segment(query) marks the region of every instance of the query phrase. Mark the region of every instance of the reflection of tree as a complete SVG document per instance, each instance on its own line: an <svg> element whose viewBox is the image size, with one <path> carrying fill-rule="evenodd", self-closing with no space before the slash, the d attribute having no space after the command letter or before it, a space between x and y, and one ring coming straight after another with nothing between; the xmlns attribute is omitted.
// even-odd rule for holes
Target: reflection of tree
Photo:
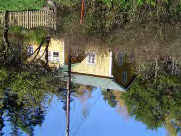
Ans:
<svg viewBox="0 0 181 136"><path fill-rule="evenodd" d="M18 135L19 129L18 131L19 128L30 135L33 135L33 130L34 126L39 125L41 125L44 119L44 114L45 110L44 106L43 106L46 99L46 95L52 92L57 89L61 82L60 82L59 78L55 77L55 75L58 76L58 75L57 71L49 73L46 73L42 70L38 68L34 67L32 68L31 72L23 69L17 69L12 67L12 69L8 71L5 67L0 69L1 70L0 77L0 86L1 84L0 91L1 96L0 99L0 114L2 119L0 120L1 126L1 130L3 126L3 119L2 117L3 113L6 113L6 116L11 123L12 129L13 130L12 135Z"/></svg>
<svg viewBox="0 0 181 136"><path fill-rule="evenodd" d="M2 130L4 126L4 120L3 115L3 111L4 110L0 109L0 135L1 135L5 134L2 132Z"/></svg>
<svg viewBox="0 0 181 136"><path fill-rule="evenodd" d="M67 107L67 90L65 88L61 88L59 89L60 93L58 94L60 99L63 104L63 107L62 107L66 113Z"/></svg>
<svg viewBox="0 0 181 136"><path fill-rule="evenodd" d="M180 122L181 104L181 88L180 79L179 75L171 75L170 71L165 68L160 66L159 70L163 72L161 74L160 71L156 78L153 78L155 73L148 75L146 79L145 79L140 76L137 79L137 80L129 91L123 94L123 97L128 110L128 113L132 116L146 124L149 129L156 129L159 127L166 126L166 128L171 128L167 130L173 131L169 133L173 133L175 130L175 134L176 136L176 131L180 131L181 126Z"/></svg>
<svg viewBox="0 0 181 136"><path fill-rule="evenodd" d="M110 91L102 91L102 95L105 97L103 97L106 103L107 100L108 102L108 104L112 107L116 107L117 103L116 101L116 97L113 93L113 92L109 90Z"/></svg>
<svg viewBox="0 0 181 136"><path fill-rule="evenodd" d="M109 102L107 103L112 107L116 108L116 110L119 114L124 116L125 119L128 119L127 109L123 99L122 98L122 92L121 92L114 90L111 90L107 91L103 91L102 93L104 97L104 100Z"/></svg>
<svg viewBox="0 0 181 136"><path fill-rule="evenodd" d="M165 126L168 132L168 136L177 136L177 126L175 126L174 122L173 124L170 118L168 117L167 117L165 122Z"/></svg>
<svg viewBox="0 0 181 136"><path fill-rule="evenodd" d="M78 92L77 90L76 95L79 96L77 97L81 99L81 101L85 101L88 97L91 98L92 96L92 94L94 87L86 85L79 85Z"/></svg>
<svg viewBox="0 0 181 136"><path fill-rule="evenodd" d="M86 100L89 98L91 98L91 94L93 90L94 89L90 86L78 85L72 84L72 85L71 89L72 88L70 96L70 103L73 102L74 98L72 97L75 96L79 99L80 99L81 103L85 104L84 105L84 107L83 112L85 116L86 114ZM67 107L67 89L65 88L59 88L58 92L57 90L58 93L56 94L59 98L62 103L63 103L63 107L61 107L65 110L64 111L68 110L66 109ZM86 89L88 90L85 90Z"/></svg>
<svg viewBox="0 0 181 136"><path fill-rule="evenodd" d="M83 108L82 112L84 116L85 117L86 117L89 111L89 106L87 102L87 100L92 98L92 92L94 91L94 87L86 85L80 85L82 84L78 85L79 86L76 92L75 93L75 94L80 101L82 105L83 103Z"/></svg>
<svg viewBox="0 0 181 136"><path fill-rule="evenodd" d="M59 88L56 94L57 97L58 95L58 97L63 104L63 107L62 107L66 113L67 107L67 89L65 88ZM70 102L74 102L72 101L74 100L72 96L74 96L74 92L77 87L75 85L71 85L72 91L71 89L70 98ZM65 86L67 85L62 85Z"/></svg>
<svg viewBox="0 0 181 136"><path fill-rule="evenodd" d="M19 135L19 129L20 129L25 132L29 135L33 135L33 130L34 126L39 125L41 125L44 119L44 113L45 109L42 105L41 107L41 103L34 107L30 105L29 106L25 105L25 103L26 102L22 101L18 103L18 96L14 94L11 94L11 92L7 92L6 95L4 99L4 105L3 109L6 113L7 114L6 117L11 124L12 128L12 135Z"/></svg>
<svg viewBox="0 0 181 136"><path fill-rule="evenodd" d="M118 109L116 109L119 114L124 116L125 119L128 119L129 117L127 113L127 109L123 99L122 98L122 92L112 90L112 91L116 98L117 103L117 107L116 108Z"/></svg>
<svg viewBox="0 0 181 136"><path fill-rule="evenodd" d="M30 135L33 135L33 129L37 124L41 125L43 121L44 117L44 108L42 105L46 98L46 94L50 92L54 92L60 84L60 76L59 78L61 72L56 70L49 72L50 69L48 63L48 50L50 39L46 34L42 33L44 31L38 30L40 29L28 31L19 27L9 28L8 23L5 27L4 34L2 38L4 39L0 46L0 64L2 64L0 68L0 134L4 126L3 114L6 113L6 116L11 123L12 129L12 135L19 135L19 128L24 131ZM23 46L23 44L26 45L30 42L40 42L40 46L35 50L33 54L27 55L27 51L26 46ZM38 57L40 49L43 45L43 43L47 43L43 54L45 54L46 58L45 62L38 62L42 56ZM34 55L33 59L33 63L26 59L31 56Z"/></svg>

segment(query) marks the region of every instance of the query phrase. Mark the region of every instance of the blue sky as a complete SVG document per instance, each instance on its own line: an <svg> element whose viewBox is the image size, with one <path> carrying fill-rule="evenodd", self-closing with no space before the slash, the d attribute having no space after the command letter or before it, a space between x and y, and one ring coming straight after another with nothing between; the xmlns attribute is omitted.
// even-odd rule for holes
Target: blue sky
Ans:
<svg viewBox="0 0 181 136"><path fill-rule="evenodd" d="M149 130L148 130L146 125L141 122L135 120L130 118L129 116L125 117L123 114L119 114L116 109L109 106L103 99L100 88L97 88L92 94L91 100L90 98L89 98L82 102L80 98L75 98L75 99L71 104L70 123L70 127L71 131L70 136L165 136L167 135L167 131L163 128L158 129L157 131ZM64 104L60 102L57 97L54 97L47 110L46 113L45 119L42 125L43 126L36 126L34 130L34 135L37 136L60 136L65 135L66 123L66 117L65 112L62 108ZM4 128L5 136L9 136L11 134L7 134L11 131L9 124L5 127ZM88 117L85 117L83 113L88 113ZM22 136L27 136L24 132ZM8 123L7 121L6 124Z"/></svg>
<svg viewBox="0 0 181 136"><path fill-rule="evenodd" d="M101 95L101 91L98 87L92 94L92 98L85 101L86 102L81 102L79 98L75 99L73 103L71 103L71 124L70 126L71 132L70 134L74 136L166 136L166 130L163 128L161 128L156 131L148 130L146 126L143 123L130 118L126 118L122 115L119 114L116 110L116 108L112 108L103 100L103 96ZM35 128L35 135L40 136L38 135L47 136L58 136L65 135L66 121L65 111L61 110L63 105L60 101L59 103L55 97L53 101L51 104L46 116L46 118L42 126L40 127ZM88 117L84 118L83 111L86 107L89 112Z"/></svg>

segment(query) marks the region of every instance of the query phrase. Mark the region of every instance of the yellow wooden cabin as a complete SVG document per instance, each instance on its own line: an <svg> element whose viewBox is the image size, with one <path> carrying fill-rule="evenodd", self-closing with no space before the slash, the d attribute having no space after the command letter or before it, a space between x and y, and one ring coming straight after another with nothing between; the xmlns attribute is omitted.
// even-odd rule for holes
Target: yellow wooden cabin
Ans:
<svg viewBox="0 0 181 136"><path fill-rule="evenodd" d="M136 76L131 70L131 63L128 62L129 57L124 57L120 54L116 56L110 51L99 53L101 52L88 52L87 50L86 56L82 61L73 65L72 68L73 78L72 78L74 82L85 85L90 85L103 88L105 89L121 91L125 91L129 88Z"/></svg>
<svg viewBox="0 0 181 136"><path fill-rule="evenodd" d="M64 43L63 39L53 39L53 37L50 41L48 49L48 58L49 64L51 67L55 67L57 68L61 67L64 63L65 58L63 57L65 56L64 53ZM37 52L34 55L33 53L35 52L40 45L36 43L31 43L31 44L27 46L27 53L29 54L33 54L31 57L31 59L35 56ZM37 59L45 60L45 53L46 55L45 50L46 46L44 43L41 47L37 57Z"/></svg>
<svg viewBox="0 0 181 136"><path fill-rule="evenodd" d="M129 87L136 76L135 75L131 70L131 63L129 63L128 59L129 57L124 56L120 54L116 56L112 53L112 51L103 52L99 52L85 51L85 55L80 57L75 58L73 59L77 61L72 61L72 81L79 84L88 85L99 87L106 89L122 91L126 91ZM50 66L54 66L57 68L61 67L64 69L68 68L66 64L67 60L67 55L64 43L64 39L54 39L52 38L48 49L49 51L48 57L49 63ZM34 44L35 45L32 44L29 48L28 52L32 53L34 51L38 48L38 45ZM42 56L44 49L45 51L45 46L42 46L41 50L40 51L39 56ZM42 59L44 58L43 56Z"/></svg>

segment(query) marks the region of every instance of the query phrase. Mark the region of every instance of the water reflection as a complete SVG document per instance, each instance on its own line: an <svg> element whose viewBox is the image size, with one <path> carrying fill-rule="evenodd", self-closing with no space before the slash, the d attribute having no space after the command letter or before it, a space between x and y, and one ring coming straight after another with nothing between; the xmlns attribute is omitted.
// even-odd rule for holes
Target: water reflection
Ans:
<svg viewBox="0 0 181 136"><path fill-rule="evenodd" d="M105 15L104 11L98 12L92 17L95 19L101 15L101 19L92 22L91 14L85 21L85 24L80 25L72 22L76 19L76 12L71 14L69 10L62 12L58 21L61 22L56 34L49 29L41 28L44 26L56 29L56 22L54 10L42 11L12 12L7 12L0 14L3 27L0 32L1 37L0 60L1 65L0 70L0 133L6 135L57 135L61 134L65 135L65 115L67 108L67 93L66 86L68 66L68 53L71 57L71 78L73 83L70 102L71 106L70 115L71 113L70 130L71 135L117 135L121 133L124 135L143 135L147 134L154 135L166 135L166 129L169 135L177 136L181 130L180 118L181 110L181 79L179 55L168 52L160 51L159 46L155 49L156 41L151 49L159 50L158 52L150 51L150 46L142 48L135 48L128 46L132 49L126 51L120 46L99 48L107 43L109 45L114 43L114 33L109 40L109 32L114 28L111 23L105 24ZM132 34L130 40L125 42L129 45L131 41L137 39ZM95 3L101 7L105 5L102 3ZM115 41L119 41L120 35ZM64 34L62 37L61 29ZM96 47L91 45L96 44Z"/></svg>
<svg viewBox="0 0 181 136"><path fill-rule="evenodd" d="M4 124L3 122L5 121L10 123L11 129L11 131L7 133L9 133L12 135L19 135L21 134L20 131L24 131L25 133L29 135L33 135L34 127L43 123L44 118L44 114L46 110L44 106L40 103L38 103L35 105L34 106L32 105L24 104L27 102L23 101L19 101L18 95L14 94L11 94L11 92L7 92L5 95L3 102L3 106L4 105L1 109L2 110L4 115L2 116L4 121L2 121L2 124ZM3 135L3 132L2 133Z"/></svg>
<svg viewBox="0 0 181 136"><path fill-rule="evenodd" d="M168 57L166 59L160 58L150 62L138 71L135 67L135 63L132 56L132 53L122 54L124 53L116 53L108 49L103 51L92 50L90 47L80 53L81 55L72 56L71 64L72 62L72 82L73 82L71 98L71 110L70 133L79 133L76 135L86 135L87 133L83 128L87 126L92 127L91 125L84 123L84 120L91 120L96 122L95 117L97 120L102 117L98 114L106 112L105 109L99 108L102 106L111 112L110 114L105 114L115 121L120 116L125 119L120 122L115 123L114 128L107 129L110 134L112 130L116 136L119 132L117 127L123 122L125 123L134 122L135 125L140 120L143 127L140 131L151 134L166 133L163 128L167 129L168 133L171 135L177 135L180 131L180 87L180 66L177 61L172 58ZM46 128L43 124L47 122L45 118L48 116L50 111L47 112L45 105L47 105L51 111L51 104L56 102L53 100L56 98L62 111L61 116L64 117L62 124L66 124L65 117L65 113L67 104L66 97L67 93L64 82L67 78L67 61L68 54L67 46L62 38L51 38L48 45L40 45L32 42L31 45L24 49L24 54L31 54L37 51L35 55L29 56L29 59L24 59L31 68L27 67L23 67L31 71L23 69L18 70L13 67L14 71L9 70L6 66L1 68L1 115L1 134L24 135L25 133L29 135L37 135L42 125ZM49 76L46 69L42 69L41 62L38 67L29 64L33 58L38 61L46 61L51 69L55 68L56 70L51 71ZM95 118L90 117L96 106L97 105L101 106L95 110L98 115L94 115ZM45 101L45 97L50 95L55 96L48 100L51 102ZM106 121L101 120L99 125L105 126L101 122L109 124L109 119ZM47 55L42 52L46 50L48 46L48 62L46 59ZM99 130L95 126L99 127L92 122L94 132ZM64 134L65 128L63 126L60 131ZM100 129L100 134L106 135L101 128ZM6 129L11 126L11 128L5 133ZM77 124L74 128L74 123ZM80 105L76 106L78 102ZM59 81L61 85L57 83Z"/></svg>
<svg viewBox="0 0 181 136"><path fill-rule="evenodd" d="M156 133L156 131L152 131L146 130L146 126L141 123L138 122L133 119L128 120L124 117L117 113L116 109L112 109L108 104L104 102L102 94L100 89L93 90L95 91L92 91L92 97L87 99L86 98L87 107L86 117L84 112L85 101L83 102L79 101L79 97L75 98L73 103L71 107L71 127L70 125L71 133L69 134L76 135L90 135L99 133L101 135L108 135L112 134L116 135L120 134L120 131L125 134L128 135L134 134L139 135L144 135L145 133L149 133L150 135L154 135L159 133L161 134L165 134L166 132L162 129L158 129ZM34 135L42 135L47 136L51 134L58 135L60 134L63 135L65 134L65 126L66 122L65 118L66 118L64 110L62 110L63 103L59 101L58 97L54 96L46 112L45 118L41 126L36 126L34 129ZM22 129L18 131L22 133L22 135L29 134L23 129ZM129 131L125 130L125 126L126 124L126 127L132 130L133 131ZM5 131L6 136L10 132L6 131ZM110 127L110 123L112 124ZM8 130L7 128L4 130Z"/></svg>
<svg viewBox="0 0 181 136"><path fill-rule="evenodd" d="M164 114L169 112L167 111L162 111L165 105L160 105L160 110L153 110L155 109L149 105L152 104L153 98L144 103L140 100L134 101L138 99L144 99L138 94L135 95L133 91L136 85L133 85L133 89L129 92L123 93L116 91L106 90L102 90L88 86L79 85L75 88L78 88L76 92L72 94L71 105L71 133L74 135L92 135L97 130L99 134L105 134L103 135L113 134L118 135L120 131L120 124L122 129L122 133L129 135L133 134L137 135L145 135L145 133L152 135L166 135L166 131L162 128L164 127L168 131L170 135L176 135L180 128L179 121L179 115L172 115L171 111L170 114ZM6 135L10 133L16 135L26 135L24 134L32 135L36 135L40 134L47 135L51 133L46 134L47 130L51 132L56 135L65 133L65 128L63 127L66 123L65 118L66 118L64 109L65 101L64 95L62 95L62 91L60 91L55 95L58 95L51 98L51 102L48 104L48 100L44 104L40 102L33 106L31 105L24 105L30 101L24 100L17 102L18 97L10 92L7 92L3 103L5 106L0 110L6 113L2 117L1 123L6 124L2 132ZM133 131L129 133L122 124L127 124L127 127ZM54 115L57 119L56 123L51 123ZM153 131L146 130L146 126L148 127L152 127ZM136 96L137 98L133 99L132 95ZM50 124L50 122L53 126L46 125L47 123ZM59 127L54 128L54 125L58 125ZM6 128L11 126L12 127L10 130ZM145 125L139 123L141 120ZM113 127L110 128L110 124L111 122ZM11 125L8 125L7 121L11 123ZM102 127L108 128L103 130ZM134 127L130 125L134 123ZM96 129L96 125L98 127L100 129ZM98 126L97 125L99 124L103 127ZM48 106L48 109L44 107ZM56 114L60 112L60 115ZM138 128L135 126L141 126ZM55 110L58 108L59 111ZM121 116L121 120L119 119ZM98 124L94 124L97 122ZM128 117L131 116L132 118Z"/></svg>
<svg viewBox="0 0 181 136"><path fill-rule="evenodd" d="M171 77L166 75L164 77L163 75L158 78L153 79L153 81L146 80L146 81L140 78L139 78L128 92L123 95L124 100L126 104L129 114L134 117L138 120L141 121L146 124L149 129L156 129L162 126L165 126L171 135L177 135L177 132L181 131L180 130L180 99L180 95L178 91L180 90L180 79L175 77Z"/></svg>

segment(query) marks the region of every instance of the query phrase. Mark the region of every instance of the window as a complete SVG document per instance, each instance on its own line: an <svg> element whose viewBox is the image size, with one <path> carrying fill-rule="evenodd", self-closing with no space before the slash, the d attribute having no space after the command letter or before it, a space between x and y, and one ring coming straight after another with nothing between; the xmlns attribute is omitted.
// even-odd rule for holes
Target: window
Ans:
<svg viewBox="0 0 181 136"><path fill-rule="evenodd" d="M59 52L53 52L53 57L59 57Z"/></svg>
<svg viewBox="0 0 181 136"><path fill-rule="evenodd" d="M122 74L122 80L123 82L127 82L127 72L124 71Z"/></svg>
<svg viewBox="0 0 181 136"><path fill-rule="evenodd" d="M51 61L59 61L60 60L59 57L59 52L57 51L48 51L48 60ZM46 58L45 57L45 59L46 59Z"/></svg>
<svg viewBox="0 0 181 136"><path fill-rule="evenodd" d="M33 46L28 46L27 49L27 54L31 55L32 53L33 55L34 50Z"/></svg>
<svg viewBox="0 0 181 136"><path fill-rule="evenodd" d="M120 53L119 52L118 59L118 64L120 67L123 63L123 55Z"/></svg>
<svg viewBox="0 0 181 136"><path fill-rule="evenodd" d="M95 65L95 61L96 57L95 53L89 53L87 56L87 63L91 65Z"/></svg>
<svg viewBox="0 0 181 136"><path fill-rule="evenodd" d="M59 61L59 52L53 52L53 60L55 61Z"/></svg>

